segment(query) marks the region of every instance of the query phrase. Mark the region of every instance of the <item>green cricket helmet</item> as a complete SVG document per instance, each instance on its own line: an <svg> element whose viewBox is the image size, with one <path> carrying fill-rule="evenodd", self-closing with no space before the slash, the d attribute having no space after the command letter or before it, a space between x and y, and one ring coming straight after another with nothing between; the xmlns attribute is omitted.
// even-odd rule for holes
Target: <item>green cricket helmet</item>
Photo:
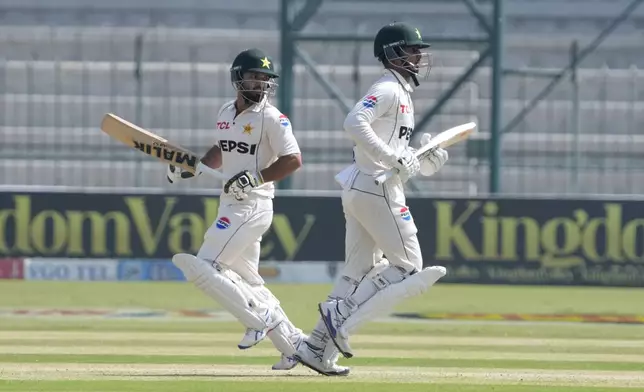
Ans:
<svg viewBox="0 0 644 392"><path fill-rule="evenodd" d="M422 76L426 78L431 68L430 54L419 50L429 48L430 44L423 41L422 36L418 28L413 27L408 24L400 22L394 22L385 26L378 31L374 40L374 56L378 58L383 63L407 72L418 86L417 76ZM397 60L400 65L392 63ZM419 59L414 63L415 58ZM424 76L422 70L425 69Z"/></svg>
<svg viewBox="0 0 644 392"><path fill-rule="evenodd" d="M243 51L236 56L230 68L232 84L237 91L241 92L246 100L257 103L261 102L265 95L274 95L277 84L274 80L280 76L275 70L273 59L258 48L251 48Z"/></svg>

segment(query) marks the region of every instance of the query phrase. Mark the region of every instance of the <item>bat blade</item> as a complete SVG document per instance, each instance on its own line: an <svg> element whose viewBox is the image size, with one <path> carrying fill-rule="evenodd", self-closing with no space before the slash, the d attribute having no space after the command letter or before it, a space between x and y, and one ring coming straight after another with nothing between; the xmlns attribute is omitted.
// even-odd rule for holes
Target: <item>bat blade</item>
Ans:
<svg viewBox="0 0 644 392"><path fill-rule="evenodd" d="M116 140L147 155L195 174L201 158L196 154L176 144L171 143L166 139L154 133L144 129L112 113L108 113L104 117L101 124L101 130Z"/></svg>
<svg viewBox="0 0 644 392"><path fill-rule="evenodd" d="M427 152L433 149L440 148L446 148L468 138L476 129L476 123L471 122L454 127L442 132L435 137L430 139L430 143L418 149L415 155L418 157Z"/></svg>
<svg viewBox="0 0 644 392"><path fill-rule="evenodd" d="M431 150L438 148L446 148L468 138L476 129L476 123L471 122L451 128L440 133L430 140L430 142L416 151L415 156L419 157ZM380 185L396 174L396 170L388 170L376 177L375 180L376 185Z"/></svg>

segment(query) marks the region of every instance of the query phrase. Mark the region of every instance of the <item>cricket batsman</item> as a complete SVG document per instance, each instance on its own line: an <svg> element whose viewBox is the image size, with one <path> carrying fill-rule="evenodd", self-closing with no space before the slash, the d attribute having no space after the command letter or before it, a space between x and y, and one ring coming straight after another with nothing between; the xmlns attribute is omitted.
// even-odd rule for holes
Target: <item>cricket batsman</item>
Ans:
<svg viewBox="0 0 644 392"><path fill-rule="evenodd" d="M172 260L190 282L236 317L247 331L237 346L241 349L249 349L267 337L282 354L281 360L273 366L273 370L287 370L296 366L295 351L306 336L289 321L278 300L265 286L258 268L262 235L270 228L273 216L274 183L292 174L302 165L300 149L294 136L289 119L270 103L269 99L275 92L277 75L272 59L259 49L248 49L236 56L231 67L231 81L237 93L236 99L226 103L219 110L213 136L215 144L204 156L203 163L228 175L231 179L224 181L217 218L205 234L204 241L196 256L188 254L176 254ZM168 166L167 178L170 183L197 177L174 166Z"/></svg>
<svg viewBox="0 0 644 392"><path fill-rule="evenodd" d="M339 351L347 358L354 356L349 341L350 333L365 322L389 311L404 299L424 293L447 272L443 266L424 267L412 212L406 204L403 186L408 179L420 173L425 176L430 176L439 171L448 159L448 153L443 149L432 150L418 159L409 144L414 128L414 107L411 95L413 88L419 86L419 79L427 77L431 66L429 54L421 51L431 46L423 40L419 29L404 23L392 23L383 27L377 34L374 41L374 55L384 66L384 72L347 116L344 123L344 128L354 143L354 162L335 177L343 188L342 200L346 223L345 262L341 276L326 301L319 304L320 319L312 333L298 349L296 357L304 365L322 374L333 375ZM374 178L390 168L399 173L381 185L376 185ZM427 144L432 136L428 134L422 134L421 145Z"/></svg>

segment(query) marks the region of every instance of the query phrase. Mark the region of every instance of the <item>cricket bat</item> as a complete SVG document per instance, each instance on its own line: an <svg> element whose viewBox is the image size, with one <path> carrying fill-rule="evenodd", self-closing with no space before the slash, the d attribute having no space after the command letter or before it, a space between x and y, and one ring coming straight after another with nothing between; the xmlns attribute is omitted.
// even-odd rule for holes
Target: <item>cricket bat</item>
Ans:
<svg viewBox="0 0 644 392"><path fill-rule="evenodd" d="M111 113L107 113L103 118L101 125L101 130L113 138L128 146L136 149L147 155L157 159L165 163L173 165L196 175L203 172L222 180L229 179L222 173L209 167L201 162L201 157L191 151L171 142L164 138L154 133L144 129Z"/></svg>
<svg viewBox="0 0 644 392"><path fill-rule="evenodd" d="M466 139L476 130L476 123L471 122L464 124L449 129L442 132L430 139L430 142L416 151L415 156L419 157L430 150L440 148L446 148L456 143ZM375 178L376 185L380 185L399 172L395 169L391 169L393 170L386 171Z"/></svg>

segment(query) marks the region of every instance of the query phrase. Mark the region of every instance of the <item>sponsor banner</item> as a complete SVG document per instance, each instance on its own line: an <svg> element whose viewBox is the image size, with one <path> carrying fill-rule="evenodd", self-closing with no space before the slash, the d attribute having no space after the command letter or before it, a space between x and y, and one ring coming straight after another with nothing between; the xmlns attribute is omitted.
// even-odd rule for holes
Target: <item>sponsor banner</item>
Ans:
<svg viewBox="0 0 644 392"><path fill-rule="evenodd" d="M186 319L228 322L237 320L231 315L227 311L206 309L202 310L196 309L163 310L153 309L111 309L89 308L0 308L0 318L42 318L51 319L62 318L85 319L156 319L160 320L165 319Z"/></svg>
<svg viewBox="0 0 644 392"><path fill-rule="evenodd" d="M335 262L324 263L320 262L272 262L259 262L259 273L264 279L266 283L313 283L326 284L333 283L340 268L341 263ZM119 281L185 281L183 274L170 260L119 260L117 276Z"/></svg>
<svg viewBox="0 0 644 392"><path fill-rule="evenodd" d="M276 283L320 284L329 284L334 283L342 264L339 262L275 262L260 262L259 269L260 274L267 284Z"/></svg>
<svg viewBox="0 0 644 392"><path fill-rule="evenodd" d="M448 275L441 281L456 282L527 284L567 284L627 286L644 286L644 223L642 202L634 200L578 200L486 198L446 199L410 198L406 206L393 216L402 224L416 223L425 265L439 264L448 267ZM53 257L169 260L176 253L197 253L206 230L213 224L226 224L217 217L219 198L203 195L72 194L68 193L4 193L0 201L0 257ZM261 261L342 261L344 257L344 217L340 199L336 197L308 197L282 196L274 200L274 221L262 240Z"/></svg>
<svg viewBox="0 0 644 392"><path fill-rule="evenodd" d="M481 321L500 322L528 322L573 323L593 323L616 324L644 324L644 316L640 315L621 315L599 314L532 314L514 313L510 314L494 313L396 313L391 315L394 318L406 319L429 320L455 320L479 322Z"/></svg>
<svg viewBox="0 0 644 392"><path fill-rule="evenodd" d="M538 284L611 286L644 286L644 219L640 218L644 210L642 201L628 201L525 199L483 199L453 200L438 199L426 201L429 205L423 209L422 219L416 213L416 220L423 233L419 236L426 262L447 265L449 274L442 280L448 282L498 283L505 284Z"/></svg>
<svg viewBox="0 0 644 392"><path fill-rule="evenodd" d="M112 281L117 280L117 261L108 259L61 259L39 258L25 259L25 280L46 280L69 281Z"/></svg>
<svg viewBox="0 0 644 392"><path fill-rule="evenodd" d="M118 264L118 280L131 281L185 281L183 274L170 260L120 260Z"/></svg>
<svg viewBox="0 0 644 392"><path fill-rule="evenodd" d="M0 279L24 279L24 264L22 259L13 258L5 259L0 259Z"/></svg>
<svg viewBox="0 0 644 392"><path fill-rule="evenodd" d="M176 253L197 253L202 243L206 230L218 221L217 213L219 202L218 197L197 195L166 195L51 193L3 193L0 199L0 257L108 258L117 259L170 259ZM287 260L340 261L344 256L344 234L338 228L344 227L341 205L337 198L314 198L285 197L274 200L274 221L262 238L261 259L281 261ZM321 246L323 237L334 246Z"/></svg>

